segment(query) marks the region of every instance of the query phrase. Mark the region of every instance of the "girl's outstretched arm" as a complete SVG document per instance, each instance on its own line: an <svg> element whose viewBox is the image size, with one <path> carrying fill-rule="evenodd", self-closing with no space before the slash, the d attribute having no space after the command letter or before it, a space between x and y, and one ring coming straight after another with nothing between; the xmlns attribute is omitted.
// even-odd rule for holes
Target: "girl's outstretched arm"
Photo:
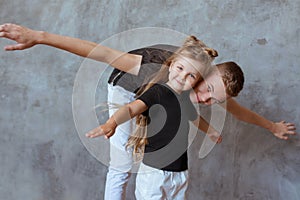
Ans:
<svg viewBox="0 0 300 200"><path fill-rule="evenodd" d="M143 101L139 100L136 100L132 102L124 106L123 106L119 109L108 119L106 123L90 131L86 134L86 137L93 138L100 136L105 136L107 139L113 135L117 126L131 119L139 114L140 114L147 110L147 106L146 105Z"/></svg>
<svg viewBox="0 0 300 200"><path fill-rule="evenodd" d="M227 101L225 109L229 112L235 117L239 120L259 126L264 128L270 131L271 132L278 138L286 140L288 139L288 135L295 135L296 133L296 129L295 125L291 123L287 123L283 121L279 122L273 122L244 107L239 104L233 99L232 98Z"/></svg>
<svg viewBox="0 0 300 200"><path fill-rule="evenodd" d="M39 44L46 45L61 49L80 56L85 57L109 64L114 67L120 70L130 73L134 74L138 74L141 62L142 57L139 55L131 54L120 51L103 46L96 43L71 37L54 34L43 31L38 31L14 24L4 24L0 26L0 37L9 39L14 40L17 44L8 45L3 48L7 51L20 50L27 49Z"/></svg>

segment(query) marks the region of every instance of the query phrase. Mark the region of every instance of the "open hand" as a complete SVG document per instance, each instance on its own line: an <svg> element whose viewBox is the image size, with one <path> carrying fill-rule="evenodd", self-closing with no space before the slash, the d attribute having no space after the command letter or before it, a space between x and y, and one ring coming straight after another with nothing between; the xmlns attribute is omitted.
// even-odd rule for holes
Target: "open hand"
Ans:
<svg viewBox="0 0 300 200"><path fill-rule="evenodd" d="M214 142L218 144L222 142L222 137L217 131L213 131L213 132L208 133L209 138Z"/></svg>
<svg viewBox="0 0 300 200"><path fill-rule="evenodd" d="M32 30L28 28L24 27L15 24L5 23L7 24L0 25L0 37L5 38L12 40L13 40L18 43L16 44L8 45L3 48L8 51L17 50L23 50L31 47L39 43L38 42L40 35L41 32Z"/></svg>
<svg viewBox="0 0 300 200"><path fill-rule="evenodd" d="M89 138L93 138L101 136L103 136L107 139L109 139L115 132L115 130L117 126L115 122L113 121L114 122L109 121L111 122L107 122L104 124L99 126L92 130L87 133L86 134L85 136Z"/></svg>
<svg viewBox="0 0 300 200"><path fill-rule="evenodd" d="M295 135L296 133L296 128L294 124L292 123L287 123L284 121L280 121L282 122L273 123L273 125L271 129L270 130L276 137L281 139L286 140L288 139L288 135Z"/></svg>

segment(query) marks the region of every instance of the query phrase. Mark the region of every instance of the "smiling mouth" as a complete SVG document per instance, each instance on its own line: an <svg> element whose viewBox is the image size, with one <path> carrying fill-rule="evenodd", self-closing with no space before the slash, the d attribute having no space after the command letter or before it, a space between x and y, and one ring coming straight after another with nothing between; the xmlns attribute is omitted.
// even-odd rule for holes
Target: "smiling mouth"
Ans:
<svg viewBox="0 0 300 200"><path fill-rule="evenodd" d="M184 85L184 83L179 81L175 79L178 84L183 85Z"/></svg>

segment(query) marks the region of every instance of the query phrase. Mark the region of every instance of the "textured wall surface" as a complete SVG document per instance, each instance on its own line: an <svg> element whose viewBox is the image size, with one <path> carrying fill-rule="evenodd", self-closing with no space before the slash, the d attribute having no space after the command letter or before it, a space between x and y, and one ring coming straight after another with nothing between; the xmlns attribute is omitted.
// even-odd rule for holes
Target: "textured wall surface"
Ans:
<svg viewBox="0 0 300 200"><path fill-rule="evenodd" d="M131 0L127 1L55 0L50 1L42 0L0 0L0 24L8 22L17 23L31 28L90 40L98 43L117 33L134 28L147 27L162 27L172 29L187 34L194 34L220 52L216 62L233 60L241 65L245 73L246 80L244 89L237 101L273 121L285 120L293 122L300 128L299 92L300 82L300 0L257 0L249 1L231 0L215 1L211 0L199 1L194 0L182 1L145 1ZM92 156L87 150L79 138L74 124L72 112L72 93L75 76L83 59L60 50L44 46L38 46L21 52L10 52L0 51L0 184L0 199L13 200L46 200L88 200L103 199L104 186L107 167ZM203 140L202 134L196 137L189 151L190 178L188 199L223 200L262 200L267 199L278 200L282 199L295 200L300 199L300 144L298 135L287 141L278 140L267 130L241 122L228 115L224 129L222 133L224 137L221 145L217 145L209 155L203 159L198 158L199 148ZM127 199L134 199L134 179L129 184ZM10 42L1 38L0 49Z"/></svg>

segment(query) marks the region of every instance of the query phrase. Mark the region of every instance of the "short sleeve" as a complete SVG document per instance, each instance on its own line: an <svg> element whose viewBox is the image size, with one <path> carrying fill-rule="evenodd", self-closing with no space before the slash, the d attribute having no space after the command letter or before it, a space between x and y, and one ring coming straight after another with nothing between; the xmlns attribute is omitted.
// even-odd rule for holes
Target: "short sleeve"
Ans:
<svg viewBox="0 0 300 200"><path fill-rule="evenodd" d="M154 105L160 103L161 91L158 86L159 85L154 85L141 95L136 99L138 99L144 102L148 108L149 108Z"/></svg>

